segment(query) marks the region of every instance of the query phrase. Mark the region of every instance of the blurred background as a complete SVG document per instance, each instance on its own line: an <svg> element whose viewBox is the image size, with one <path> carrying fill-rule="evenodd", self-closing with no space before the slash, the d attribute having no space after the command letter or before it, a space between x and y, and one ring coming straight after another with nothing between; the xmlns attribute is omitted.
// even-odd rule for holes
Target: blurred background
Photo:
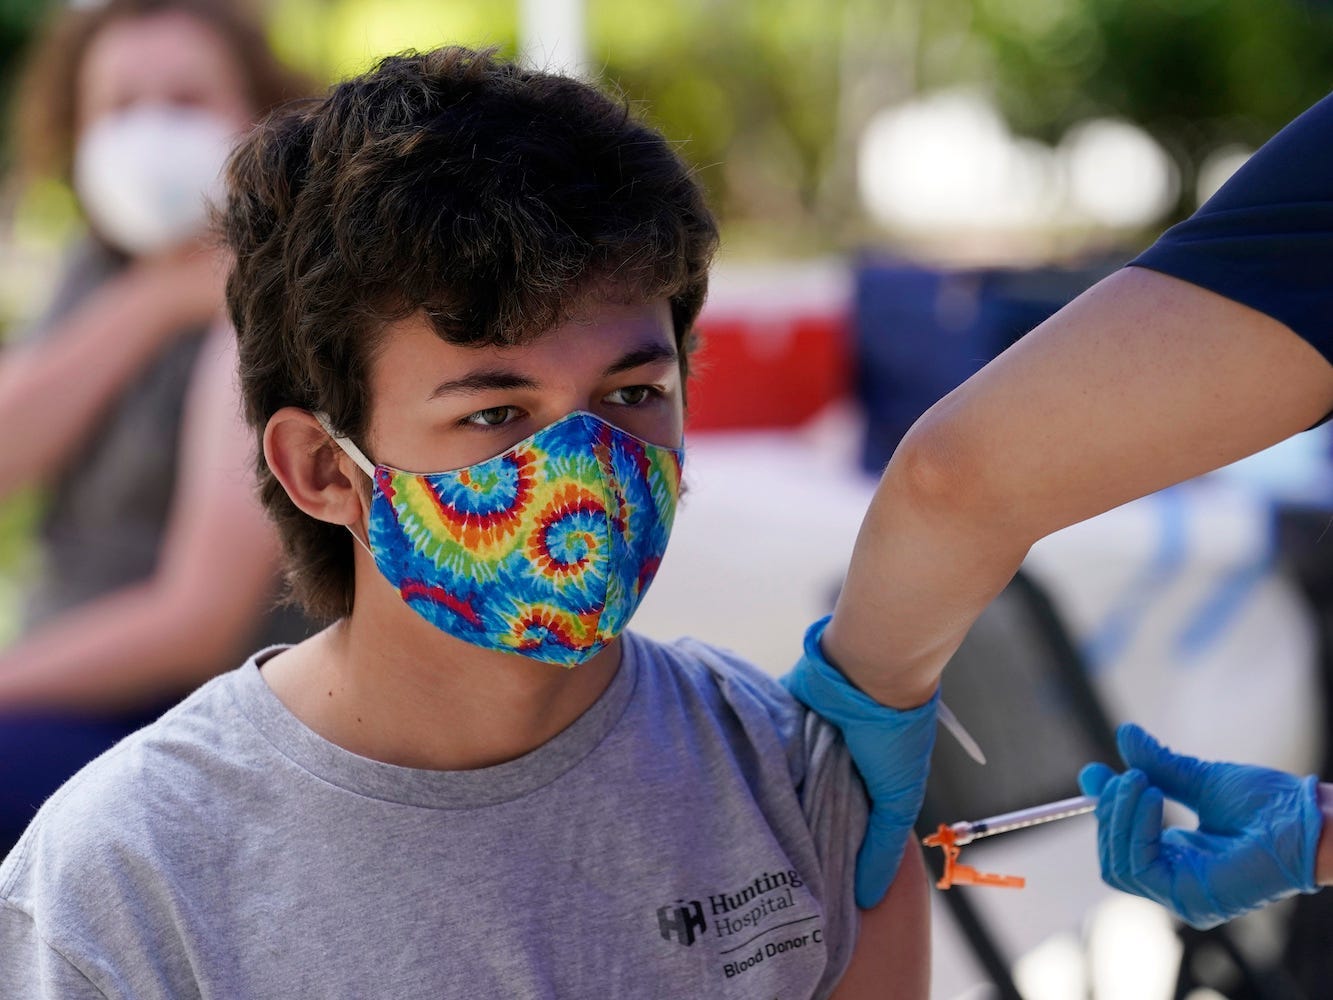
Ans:
<svg viewBox="0 0 1333 1000"><path fill-rule="evenodd" d="M690 396L688 495L666 565L636 622L655 636L688 633L737 649L776 674L789 667L806 624L831 606L876 474L917 415L1023 334L1207 199L1262 141L1333 88L1333 2L1322 0L541 0L249 0L278 58L322 87L395 51L454 43L488 47L604 82L679 144L723 221L723 250L702 327L704 349ZM1042 542L1024 568L1043 614L1025 597L965 647L975 659L1073 663L1088 688L1036 667L1003 682L954 682L945 694L994 759L985 773L962 760L938 760L937 808L949 821L1071 793L1077 766L1106 749L1089 731L1131 717L1188 751L1329 774L1325 759L1329 542L1323 537L1333 509L1329 438L1322 427L1237 467L1130 505ZM964 889L972 908L936 900L937 998L1310 997L1330 995L1330 915L1279 909L1223 938L1191 938L1158 912L1100 888L1091 825L1085 818L998 844L980 864L1029 876L1024 894ZM85 227L69 181L9 171L0 199L0 331L21 330L52 296L64 252ZM11 491L0 506L0 645L20 634L20 599L43 558L34 534L48 497L42 486ZM26 49L54 5L27 0L0 1L0 97L12 105ZM0 134L0 157L15 164L14 135ZM1082 744L1060 735L1081 725Z"/></svg>

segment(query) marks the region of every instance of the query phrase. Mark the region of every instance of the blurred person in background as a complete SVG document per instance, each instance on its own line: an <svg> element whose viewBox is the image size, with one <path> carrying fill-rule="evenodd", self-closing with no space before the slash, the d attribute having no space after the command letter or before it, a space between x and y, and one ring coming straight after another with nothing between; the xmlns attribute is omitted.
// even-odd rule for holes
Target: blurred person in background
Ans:
<svg viewBox="0 0 1333 1000"><path fill-rule="evenodd" d="M271 611L277 555L275 536L252 495L248 440L240 425L231 332L220 319L227 259L209 242L207 204L230 148L260 115L308 88L275 60L255 22L226 0L113 0L59 11L37 45L16 96L20 173L71 182L88 232L69 252L52 300L41 317L0 353L0 496L31 485L45 490L38 577L26 595L18 642L0 653L0 854L7 850L48 794L75 770L199 683L228 666L239 650L253 643L299 638L306 630L298 615Z"/></svg>

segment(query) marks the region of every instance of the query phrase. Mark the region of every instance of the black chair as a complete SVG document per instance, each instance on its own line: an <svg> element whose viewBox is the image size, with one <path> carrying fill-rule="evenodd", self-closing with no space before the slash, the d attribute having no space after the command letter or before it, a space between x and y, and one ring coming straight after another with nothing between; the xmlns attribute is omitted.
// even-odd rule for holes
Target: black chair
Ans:
<svg viewBox="0 0 1333 1000"><path fill-rule="evenodd" d="M934 831L940 823L979 818L1077 795L1076 770L1081 763L1098 759L1120 767L1111 722L1089 680L1082 657L1048 595L1026 573L1020 573L980 617L943 674L943 699L955 710L984 749L989 763L983 767L970 759L956 741L943 732L937 740L924 807L917 829L920 836ZM1307 1000L1279 970L1255 970L1223 926L1203 933L1181 925L1179 935L1183 950L1174 998L1181 1000L1195 987L1210 987L1232 1000ZM994 890L961 888L942 893L944 901L1001 1000L1025 1000L1011 977L1009 959L967 893ZM928 862L938 880L943 866L942 852L928 849ZM975 855L966 860L985 869ZM1024 830L1004 835L1022 838Z"/></svg>

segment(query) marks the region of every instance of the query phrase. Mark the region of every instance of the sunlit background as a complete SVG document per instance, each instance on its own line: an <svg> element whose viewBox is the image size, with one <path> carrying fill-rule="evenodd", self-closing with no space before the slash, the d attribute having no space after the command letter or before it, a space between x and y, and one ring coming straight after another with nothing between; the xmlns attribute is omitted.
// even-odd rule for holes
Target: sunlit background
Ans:
<svg viewBox="0 0 1333 1000"><path fill-rule="evenodd" d="M688 631L735 646L776 672L788 660L803 627L832 597L873 478L913 416L1026 329L1205 201L1260 143L1333 86L1333 4L1308 0L489 0L272 0L260 4L275 48L287 61L326 82L363 70L384 54L451 43L494 47L542 66L576 72L614 89L671 138L696 170L723 222L723 248L712 301L704 318L706 372L692 400L693 485L673 555L641 618L641 628L666 634ZM1021 986L1030 1000L1169 996L1174 939L1160 912L1124 901L1101 911L1096 947L1087 946L1093 903L1102 901L1087 827L1063 845L1076 886L1036 884L1037 903L1063 900L1077 911L1065 926L1043 925L1033 908L992 914L1009 926ZM1036 559L1116 697L1115 664L1168 658L1167 624L1146 624L1109 653L1094 642L1121 586L1143 588L1129 561L1139 541L1158 538L1157 520L1141 508L1101 536L1076 536ZM0 247L0 328L13 329L47 299L59 251L79 226L70 191L49 181L5 189ZM1206 564L1190 587L1271 561L1250 509L1210 509L1207 527L1190 536ZM41 496L26 494L0 505L0 609L9 609L32 565L28 534ZM1319 439L1232 478L1308 498L1325 488L1326 441ZM956 932L938 911L937 998L990 996ZM0 83L8 95L23 48L47 5L6 0L0 4ZM1246 643L1264 645L1275 623L1307 643L1291 657L1310 661L1313 640L1284 617L1293 599L1241 627ZM1275 751L1276 764L1316 754L1315 722L1307 717L1297 746ZM930 333L902 350L882 330ZM719 606L718 594L749 595L746 613ZM1047 856L1017 851L1014 863L1030 870ZM1163 588L1159 608L1191 603ZM0 610L0 639L12 632L12 611ZM1308 683L1292 687L1291 701L1310 703ZM1220 557L1207 546L1220 537L1231 547ZM794 562L805 589L788 585Z"/></svg>

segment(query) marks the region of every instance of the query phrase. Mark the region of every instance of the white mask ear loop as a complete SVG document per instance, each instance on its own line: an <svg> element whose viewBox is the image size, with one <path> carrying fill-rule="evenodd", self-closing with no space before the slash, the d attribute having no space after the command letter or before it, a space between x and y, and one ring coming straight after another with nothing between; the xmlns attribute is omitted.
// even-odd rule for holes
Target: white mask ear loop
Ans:
<svg viewBox="0 0 1333 1000"><path fill-rule="evenodd" d="M351 440L336 433L327 415L319 411L313 411L313 416L335 444L348 455L361 470L373 481L376 467Z"/></svg>
<svg viewBox="0 0 1333 1000"><path fill-rule="evenodd" d="M314 411L311 413L329 437L373 482L375 475L375 466L351 440L336 433L327 415L320 411ZM374 563L375 557L367 542L349 525L343 525Z"/></svg>

